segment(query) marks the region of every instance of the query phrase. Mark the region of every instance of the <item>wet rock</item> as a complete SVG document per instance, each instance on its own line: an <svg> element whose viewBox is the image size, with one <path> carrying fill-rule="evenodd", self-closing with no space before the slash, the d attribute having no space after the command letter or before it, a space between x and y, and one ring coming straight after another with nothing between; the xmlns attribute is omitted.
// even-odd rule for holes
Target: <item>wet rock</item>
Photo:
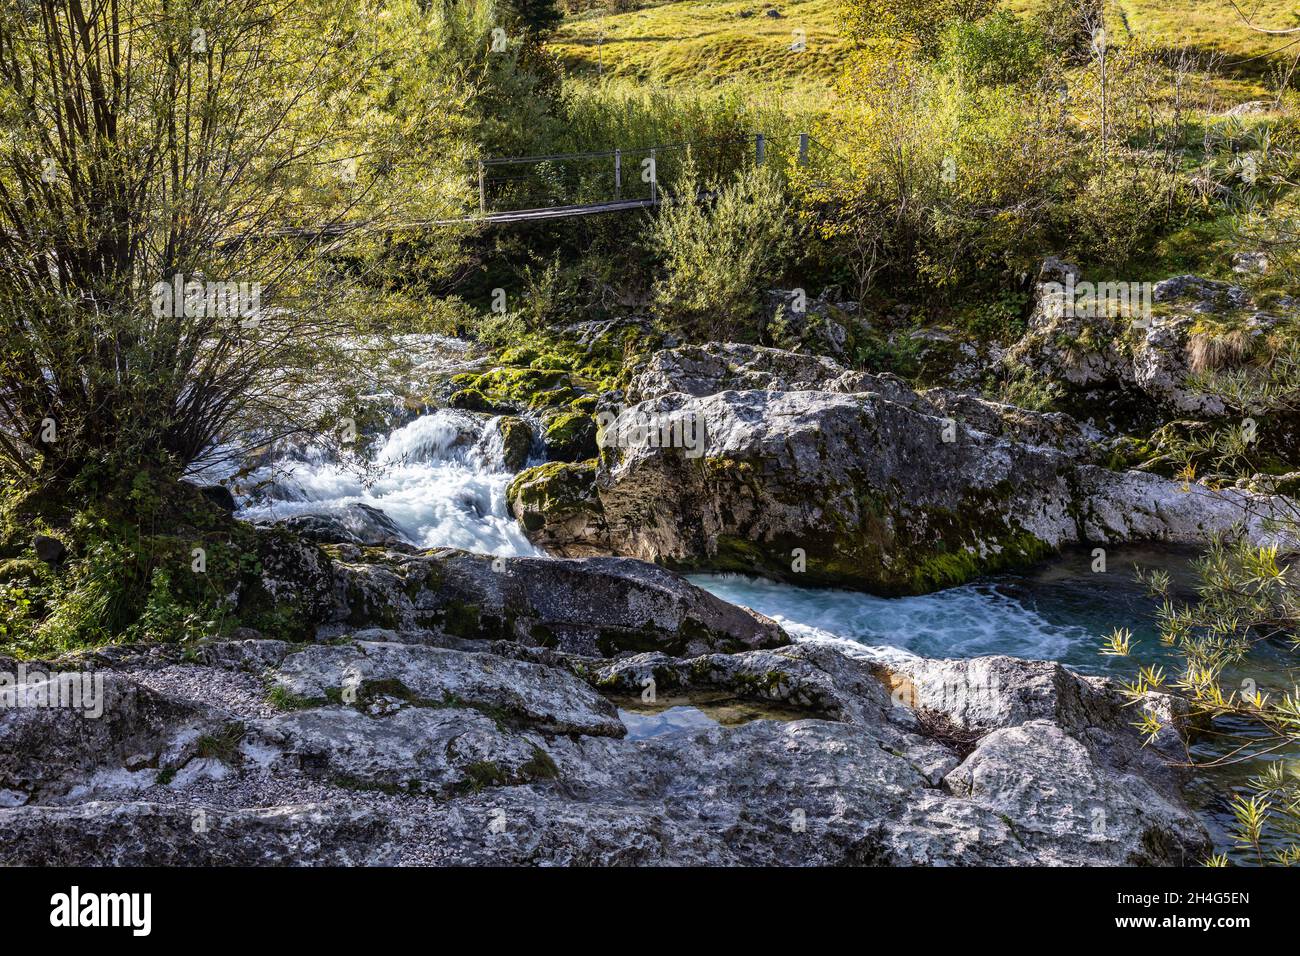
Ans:
<svg viewBox="0 0 1300 956"><path fill-rule="evenodd" d="M237 509L237 504L231 491L224 485L215 484L200 487L200 493L209 501L223 510L233 514Z"/></svg>
<svg viewBox="0 0 1300 956"><path fill-rule="evenodd" d="M274 525L285 529L304 539L320 543L338 543L343 542L364 545L403 543L407 540L401 528L379 508L359 502L337 507L325 512L296 515L275 521Z"/></svg>
<svg viewBox="0 0 1300 956"><path fill-rule="evenodd" d="M544 421L543 437L548 460L562 462L578 462L593 458L598 454L596 422L590 414L562 411L549 415Z"/></svg>
<svg viewBox="0 0 1300 956"><path fill-rule="evenodd" d="M302 637L312 636L317 625L329 619L334 611L334 579L330 559L317 545L281 527L257 528L257 543L260 571L254 584L239 595L240 617L247 622L256 622L264 616L283 624L287 621L295 623Z"/></svg>
<svg viewBox="0 0 1300 956"><path fill-rule="evenodd" d="M501 438L503 463L508 470L517 471L525 467L530 456L533 443L532 430L524 420L513 416L503 416L496 423Z"/></svg>
<svg viewBox="0 0 1300 956"><path fill-rule="evenodd" d="M522 501L518 493L534 476L523 472L512 491L513 505L531 539L566 554L606 550L674 567L760 573L802 583L844 584L879 593L921 592L956 583L995 568L1027 563L1069 543L1153 540L1195 543L1248 519L1247 506L1270 506L1243 493L1192 489L1154 476L1112 472L1078 461L1089 444L1087 431L1063 416L1042 415L942 390L914 394L883 378L879 392L815 391L822 381L842 387L851 377L825 359L706 347L655 356L634 380L633 394L660 394L623 412L632 420L691 422L704 439L694 455L670 442L608 441L585 500L566 500L552 523L543 501ZM735 379L769 382L766 388L737 390ZM1252 535L1268 538L1263 522L1251 520ZM602 434L623 435L617 421ZM695 397L721 384L725 390Z"/></svg>
<svg viewBox="0 0 1300 956"><path fill-rule="evenodd" d="M598 463L593 459L578 463L551 462L523 472L510 485L507 494L511 513L533 541L549 553L562 557L584 557L605 555L609 550L603 545L604 521L594 497L594 485Z"/></svg>
<svg viewBox="0 0 1300 956"><path fill-rule="evenodd" d="M337 560L334 567L338 583L332 620L357 627L378 625L407 630L424 628L457 637L482 640L501 639L595 655L625 650L696 654L716 650L739 650L784 644L789 639L773 621L721 601L672 572L642 562L613 558L563 560L531 558L493 558L449 550L411 555L389 553L380 560L373 554L360 561Z"/></svg>

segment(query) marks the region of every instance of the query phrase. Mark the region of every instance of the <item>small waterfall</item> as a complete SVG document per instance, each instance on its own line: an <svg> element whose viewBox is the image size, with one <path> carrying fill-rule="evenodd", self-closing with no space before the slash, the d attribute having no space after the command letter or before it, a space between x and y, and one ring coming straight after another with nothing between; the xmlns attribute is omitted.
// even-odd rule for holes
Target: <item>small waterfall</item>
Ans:
<svg viewBox="0 0 1300 956"><path fill-rule="evenodd" d="M422 548L448 547L501 556L541 554L527 539L507 511L506 491L513 476L504 466L497 419L486 420L457 410L438 409L390 431L368 462L341 462L318 450L294 451L260 466L249 475L246 484L259 489L242 500L239 516L250 520L278 520L300 514L325 514L357 503L383 510L410 543Z"/></svg>

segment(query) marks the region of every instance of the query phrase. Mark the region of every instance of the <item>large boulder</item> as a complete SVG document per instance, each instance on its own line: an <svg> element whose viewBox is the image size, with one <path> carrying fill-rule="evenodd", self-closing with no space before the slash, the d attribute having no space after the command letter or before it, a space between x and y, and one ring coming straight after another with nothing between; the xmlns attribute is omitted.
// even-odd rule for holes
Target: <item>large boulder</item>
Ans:
<svg viewBox="0 0 1300 956"><path fill-rule="evenodd" d="M334 693L341 698L349 690L363 704L378 697L435 707L454 704L526 723L548 733L575 733L622 736L625 731L612 705L572 674L526 661L505 659L486 653L474 653L415 644L361 641L339 645L313 645L290 655L274 670L274 684L295 697L324 702Z"/></svg>
<svg viewBox="0 0 1300 956"><path fill-rule="evenodd" d="M406 541L406 536L398 525L381 509L361 502L356 502L317 512L304 513L275 521L275 525L310 541L321 543L349 543L367 545L396 544Z"/></svg>
<svg viewBox="0 0 1300 956"><path fill-rule="evenodd" d="M1089 447L1088 432L1067 418L1030 412L943 390L913 393L894 379L846 372L823 360L729 346L708 346L658 354L634 380L631 397L651 396L626 409L601 432L604 452L585 489L570 487L556 521L521 493L533 474L527 471L515 482L513 503L531 539L564 554L605 550L683 569L731 570L770 575L798 582L840 584L881 593L921 592L964 581L980 572L1033 560L1078 541L1110 544L1141 540L1193 543L1227 530L1268 504L1236 490L1216 493L1147 475L1115 473L1079 460ZM694 449L668 439L689 432L701 439ZM1252 516L1252 531L1263 538L1263 522ZM763 389L734 385L761 382L770 374ZM627 424L650 422L639 434ZM681 391L669 391L679 371Z"/></svg>
<svg viewBox="0 0 1300 956"><path fill-rule="evenodd" d="M667 570L643 562L616 558L564 560L522 557L496 558L453 551L365 553L338 549L333 562L336 590L332 619L336 629L373 625L411 630L422 628L469 639L504 639L587 654L611 654L621 650L660 650L677 654L777 646L789 640L772 620L726 603Z"/></svg>
<svg viewBox="0 0 1300 956"><path fill-rule="evenodd" d="M12 806L61 797L92 784L98 771L106 764L126 772L175 767L193 758L204 735L219 733L224 721L203 702L164 695L113 671L64 668L31 662L4 675L21 677L0 691L0 805Z"/></svg>

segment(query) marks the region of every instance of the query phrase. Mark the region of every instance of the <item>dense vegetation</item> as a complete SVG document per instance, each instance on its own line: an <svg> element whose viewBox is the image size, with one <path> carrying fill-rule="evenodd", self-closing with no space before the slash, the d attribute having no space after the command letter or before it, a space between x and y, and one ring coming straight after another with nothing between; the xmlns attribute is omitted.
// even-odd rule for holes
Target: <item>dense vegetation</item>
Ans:
<svg viewBox="0 0 1300 956"><path fill-rule="evenodd" d="M1271 268L1246 280L1258 298L1294 290L1300 277L1297 213L1300 123L1296 60L1225 2L1106 5L1098 0L858 0L794 2L773 18L763 3L555 4L542 0L294 0L6 0L0 18L0 299L0 643L9 651L40 655L118 639L185 639L243 624L295 636L297 624L265 606L231 609L223 600L234 580L256 576L260 559L247 531L179 479L224 442L264 443L292 433L330 444L349 413L358 342L423 327L468 336L501 353L498 372L459 383L465 407L488 406L502 389L524 394L553 371L616 387L622 358L655 341L737 340L813 351L823 347L811 325L768 307L765 289L797 289L861 308L840 360L926 382L943 370L944 356L922 353L923 332L954 342L1010 346L1024 331L1039 262L1051 254L1079 263L1088 278L1139 281L1189 271L1227 277L1233 250L1267 247ZM1134 690L1174 685L1208 718L1236 716L1266 730L1253 749L1300 737L1300 703L1225 690L1223 674L1259 641L1295 638L1296 584L1288 556L1225 546L1208 556L1202 602L1164 610L1166 638L1186 663L1176 677L1145 671ZM588 162L541 162L484 181L484 202L501 209L608 198L613 148L635 173L650 147L672 145L656 157L659 212L507 227L410 228L424 220L466 218L479 206L478 158L600 152ZM1212 388L1244 395L1266 416L1292 409L1297 392L1292 334L1286 328L1249 348L1214 351ZM1138 435L1134 463L1226 483L1281 466L1242 446L1231 422L1210 436ZM1300 834L1300 783L1278 772L1240 802L1244 840L1259 848L1266 827ZM641 318L620 355L580 353L562 332L575 318ZM990 397L1071 412L1064 397L1030 376L992 374L982 385ZM183 307L188 280L228 282L258 290L256 310ZM1260 4L1254 25L1293 29L1285 3ZM67 552L55 562L36 557L33 534L55 538ZM570 429L592 410L552 392ZM1211 328L1204 341L1222 344L1240 329ZM206 575L188 573L201 541ZM754 162L757 132L766 139L766 163ZM183 293L159 305L158 283Z"/></svg>

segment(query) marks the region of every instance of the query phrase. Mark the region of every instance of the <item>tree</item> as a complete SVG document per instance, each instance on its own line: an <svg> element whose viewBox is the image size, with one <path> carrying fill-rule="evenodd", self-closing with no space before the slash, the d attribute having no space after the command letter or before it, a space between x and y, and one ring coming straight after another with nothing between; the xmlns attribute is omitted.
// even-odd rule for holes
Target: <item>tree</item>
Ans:
<svg viewBox="0 0 1300 956"><path fill-rule="evenodd" d="M510 27L527 31L536 39L543 39L553 33L562 21L564 14L555 0L505 0L502 6L502 12Z"/></svg>
<svg viewBox="0 0 1300 956"><path fill-rule="evenodd" d="M719 340L753 338L759 330L754 320L759 310L760 290L793 246L794 230L784 190L776 174L766 167L747 170L733 183L709 182L706 187L697 174L694 161L688 157L671 201L662 206L650 227L650 244L664 263L664 275L654 288L659 312L700 339Z"/></svg>
<svg viewBox="0 0 1300 956"><path fill-rule="evenodd" d="M21 488L64 494L147 464L174 478L237 428L263 435L319 427L321 390L310 385L324 366L346 377L346 336L358 328L349 311L351 280L335 268L329 254L356 226L448 207L459 188L438 171L464 158L450 150L459 91L429 80L419 42L430 22L417 4L389 3L382 28L365 11L335 0L8 0L0 16L0 123L7 132L0 154L0 472Z"/></svg>

